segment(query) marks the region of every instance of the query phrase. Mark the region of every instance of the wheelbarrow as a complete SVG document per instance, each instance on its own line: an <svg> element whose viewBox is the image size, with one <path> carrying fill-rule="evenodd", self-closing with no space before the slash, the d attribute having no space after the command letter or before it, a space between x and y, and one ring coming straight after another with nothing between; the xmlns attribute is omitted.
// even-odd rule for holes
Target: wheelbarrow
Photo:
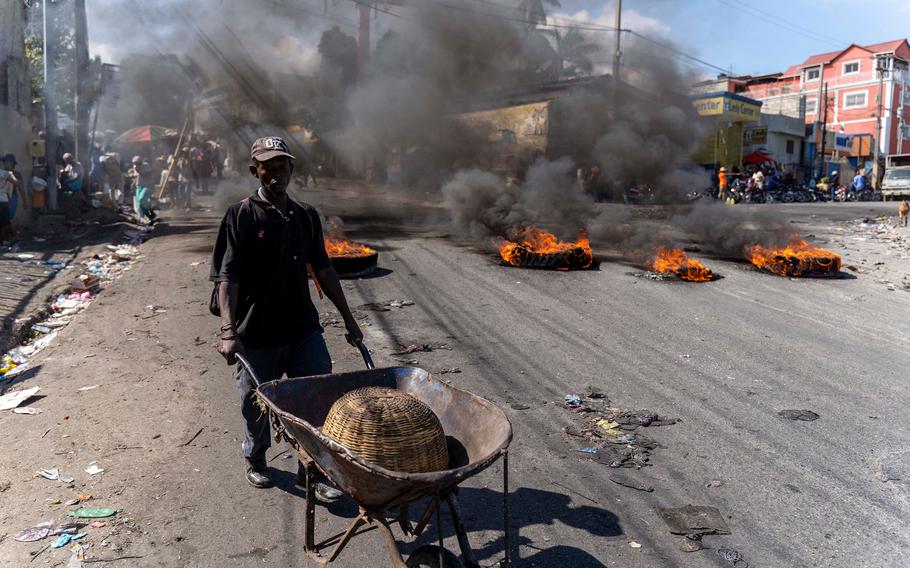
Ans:
<svg viewBox="0 0 910 568"><path fill-rule="evenodd" d="M296 450L305 468L306 504L304 549L310 557L323 565L334 561L353 537L375 528L379 530L394 568L407 568L391 528L396 522L406 536L419 537L435 514L439 547L423 547L411 555L410 561L431 551L440 568L453 566L454 555L444 549L441 522L442 503L448 506L465 567L477 567L461 516L458 500L458 484L490 467L501 456L503 461L504 566L509 567L510 537L508 503L508 449L512 436L511 424L502 410L488 400L440 381L424 369L405 367L375 368L368 351L362 342L356 342L367 366L366 371L283 379L261 384L248 362L239 354L237 359L258 386L258 395L270 411L277 438L284 437ZM367 386L380 386L400 389L428 405L439 419L447 438L450 461L448 469L427 473L407 473L388 470L362 458L354 452L322 434L321 428L333 403L349 391ZM346 530L317 543L315 536L315 467L320 470L359 506L359 514ZM412 523L409 507L425 497L430 499L421 514Z"/></svg>

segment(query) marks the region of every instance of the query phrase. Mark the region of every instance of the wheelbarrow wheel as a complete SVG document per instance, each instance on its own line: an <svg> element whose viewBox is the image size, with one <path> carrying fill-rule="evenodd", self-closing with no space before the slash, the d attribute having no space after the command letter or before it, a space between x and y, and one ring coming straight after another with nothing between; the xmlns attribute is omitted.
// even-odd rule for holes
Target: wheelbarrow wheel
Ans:
<svg viewBox="0 0 910 568"><path fill-rule="evenodd" d="M424 545L419 548L409 555L406 565L409 568L463 568L463 565L458 557L447 549L442 549L444 565L440 567L439 560L439 555L440 547L436 545Z"/></svg>

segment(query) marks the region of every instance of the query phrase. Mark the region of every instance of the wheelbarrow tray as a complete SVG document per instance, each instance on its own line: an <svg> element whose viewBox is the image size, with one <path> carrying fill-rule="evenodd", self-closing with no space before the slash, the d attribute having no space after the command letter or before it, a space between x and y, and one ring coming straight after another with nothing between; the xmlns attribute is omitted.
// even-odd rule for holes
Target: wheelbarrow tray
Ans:
<svg viewBox="0 0 910 568"><path fill-rule="evenodd" d="M277 380L259 386L259 394L266 405L277 414L287 431L297 440L301 451L311 458L328 477L363 507L375 510L383 510L431 495L439 495L487 468L507 449L512 437L511 424L503 411L488 400L440 381L424 369L404 367L391 367L364 371ZM448 469L426 473L408 473L388 470L364 459L354 452L322 434L321 430L331 406L342 396L352 390L369 386L396 388L410 394L430 407L438 417L447 437L450 460Z"/></svg>

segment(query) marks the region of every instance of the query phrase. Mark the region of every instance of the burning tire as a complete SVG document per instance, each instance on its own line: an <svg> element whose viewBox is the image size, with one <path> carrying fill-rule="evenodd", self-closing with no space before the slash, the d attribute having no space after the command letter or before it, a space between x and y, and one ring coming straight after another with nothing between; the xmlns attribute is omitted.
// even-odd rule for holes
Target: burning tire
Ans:
<svg viewBox="0 0 910 568"><path fill-rule="evenodd" d="M520 247L516 250L514 258L508 262L503 260L503 264L526 268L553 270L580 270L589 267L592 261L590 250L580 247L576 247L566 251L547 253L535 252L527 247Z"/></svg>
<svg viewBox="0 0 910 568"><path fill-rule="evenodd" d="M785 277L829 277L836 276L841 270L841 256L833 252L811 246L801 239L794 237L786 247L768 248L761 245L754 245L746 249L746 258L757 268Z"/></svg>
<svg viewBox="0 0 910 568"><path fill-rule="evenodd" d="M588 269L593 263L593 253L587 238L583 233L574 243L560 241L552 234L534 229L526 229L521 236L521 242L511 241L505 241L499 248L502 264L516 267L566 271Z"/></svg>
<svg viewBox="0 0 910 568"><path fill-rule="evenodd" d="M354 278L368 275L376 270L377 267L378 255L377 251L371 254L362 256L346 256L330 257L333 266L339 277L346 278Z"/></svg>

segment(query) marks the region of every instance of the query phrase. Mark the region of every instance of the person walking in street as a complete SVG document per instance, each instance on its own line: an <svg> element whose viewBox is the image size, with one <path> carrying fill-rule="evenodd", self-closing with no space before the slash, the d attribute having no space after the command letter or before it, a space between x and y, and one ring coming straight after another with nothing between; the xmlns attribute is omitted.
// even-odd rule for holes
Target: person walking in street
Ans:
<svg viewBox="0 0 910 568"><path fill-rule="evenodd" d="M252 145L250 171L261 183L252 196L230 206L222 221L213 251L210 278L215 284L215 295L222 326L218 349L231 365L236 362L235 353L244 355L261 381L272 381L284 376L296 377L330 373L332 365L319 321L319 315L310 297L307 264L312 270L315 280L340 313L344 321L349 342L361 341L363 335L349 308L337 275L326 253L321 222L317 211L308 204L294 201L286 194L294 169L294 160L284 140L276 136L256 140ZM242 453L248 464L246 479L256 488L266 488L272 484L266 460L266 450L271 446L267 416L256 404L256 387L247 372L239 365L234 375L241 399L245 430ZM316 487L316 497L325 502L340 498L340 492L326 484L323 477ZM305 486L304 467L298 462L298 484Z"/></svg>
<svg viewBox="0 0 910 568"><path fill-rule="evenodd" d="M78 218L81 213L87 210L88 205L84 191L85 178L83 168L80 162L76 161L74 157L71 153L64 153L62 157L64 168L60 173L58 179L62 193L64 213L67 219L73 219Z"/></svg>
<svg viewBox="0 0 910 568"><path fill-rule="evenodd" d="M27 218L29 215L28 211L30 204L26 197L27 193L27 189L24 182L25 178L20 171L16 170L17 162L16 158L14 154L5 154L0 162L0 166L4 170L11 172L17 181L13 186L9 198L9 214L10 224L14 223L18 209L20 205L26 213L22 214Z"/></svg>
<svg viewBox="0 0 910 568"><path fill-rule="evenodd" d="M131 161L132 165L128 175L134 182L134 186L133 207L139 222L142 223L147 220L149 224L154 224L157 220L157 216L151 207L151 193L155 183L154 176L154 171L151 165L139 155L133 157Z"/></svg>
<svg viewBox="0 0 910 568"><path fill-rule="evenodd" d="M866 185L866 180L861 170L858 170L854 178L852 183L853 187L855 193L858 194L865 191Z"/></svg>
<svg viewBox="0 0 910 568"><path fill-rule="evenodd" d="M180 154L175 165L177 182L178 205L188 210L192 208L192 193L190 165L185 152Z"/></svg>
<svg viewBox="0 0 910 568"><path fill-rule="evenodd" d="M6 160L0 168L0 242L7 243L14 237L14 233L11 222L12 218L10 211L10 198L18 189L21 184L20 180L11 169L6 169Z"/></svg>

